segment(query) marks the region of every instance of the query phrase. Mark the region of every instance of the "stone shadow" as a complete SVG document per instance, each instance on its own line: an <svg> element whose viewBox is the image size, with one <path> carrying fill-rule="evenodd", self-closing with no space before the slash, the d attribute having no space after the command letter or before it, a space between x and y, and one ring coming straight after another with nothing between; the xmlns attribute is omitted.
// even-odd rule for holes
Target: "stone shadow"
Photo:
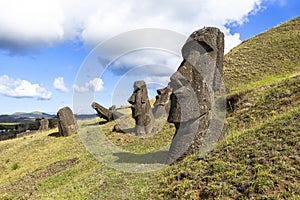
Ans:
<svg viewBox="0 0 300 200"><path fill-rule="evenodd" d="M61 137L60 133L59 132L55 132L50 134L47 136L54 137Z"/></svg>
<svg viewBox="0 0 300 200"><path fill-rule="evenodd" d="M154 152L142 154L137 154L126 152L114 153L113 155L118 157L119 159L115 162L120 163L129 163L148 164L166 164L166 162L168 155L168 151L156 151L158 152Z"/></svg>

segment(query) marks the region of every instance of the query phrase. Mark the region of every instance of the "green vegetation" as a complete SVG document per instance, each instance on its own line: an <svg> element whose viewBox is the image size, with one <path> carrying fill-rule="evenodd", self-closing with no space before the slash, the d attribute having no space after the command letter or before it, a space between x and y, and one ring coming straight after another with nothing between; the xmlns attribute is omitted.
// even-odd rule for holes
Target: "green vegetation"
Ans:
<svg viewBox="0 0 300 200"><path fill-rule="evenodd" d="M241 44L232 50L225 56L224 63L224 81L229 92L239 91L252 86L255 86L255 83L259 86L265 82L268 84L274 80L282 79L292 74L299 73L300 63L300 56L299 52L300 46L300 29L298 28L300 25L300 16L288 22L275 27L250 39L245 41Z"/></svg>
<svg viewBox="0 0 300 200"><path fill-rule="evenodd" d="M224 72L226 86L229 92L227 97L228 111L226 121L228 132L224 139L217 144L216 148L205 157L200 159L197 154L189 156L182 161L159 171L144 173L127 173L113 169L97 161L86 149L77 134L67 137L55 137L56 129L28 136L0 142L0 199L252 199L300 199L300 193L300 64L299 44L300 34L299 30L300 18L296 18L244 42L226 55ZM152 138L137 138L129 133L112 132L113 122L103 124L98 119L79 121L87 135L92 134L91 140L106 136L115 145L133 153L147 153L161 148L171 140L174 127L167 123ZM127 128L133 128L133 123L129 117L126 122Z"/></svg>
<svg viewBox="0 0 300 200"><path fill-rule="evenodd" d="M13 169L11 170L15 170L19 168L19 164L18 163L14 163L11 168Z"/></svg>

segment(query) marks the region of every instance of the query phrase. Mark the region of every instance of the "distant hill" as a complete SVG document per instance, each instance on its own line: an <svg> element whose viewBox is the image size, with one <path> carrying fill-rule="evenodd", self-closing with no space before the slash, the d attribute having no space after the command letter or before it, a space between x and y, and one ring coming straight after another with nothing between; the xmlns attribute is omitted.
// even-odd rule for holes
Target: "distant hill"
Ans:
<svg viewBox="0 0 300 200"><path fill-rule="evenodd" d="M16 112L10 115L0 115L0 122L17 122L34 121L35 119L42 118L56 118L56 115L46 113L38 111L34 111L29 113L23 112ZM75 117L77 120L88 119L96 117L96 114L75 114Z"/></svg>
<svg viewBox="0 0 300 200"><path fill-rule="evenodd" d="M23 118L51 118L55 116L56 115L52 115L38 111L33 111L35 112L26 113L14 114L12 115L18 117Z"/></svg>
<svg viewBox="0 0 300 200"><path fill-rule="evenodd" d="M37 111L35 111L33 112L28 113L22 112L17 112L10 115L0 115L0 122L19 122L30 121L34 120L38 118L52 118L56 117L56 115L52 115L45 113Z"/></svg>

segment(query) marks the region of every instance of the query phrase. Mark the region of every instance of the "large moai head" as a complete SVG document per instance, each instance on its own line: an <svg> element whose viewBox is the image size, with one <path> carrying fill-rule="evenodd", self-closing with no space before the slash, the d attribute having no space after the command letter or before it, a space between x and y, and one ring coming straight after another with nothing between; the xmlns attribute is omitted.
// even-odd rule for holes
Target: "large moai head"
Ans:
<svg viewBox="0 0 300 200"><path fill-rule="evenodd" d="M182 55L185 61L189 62L198 72L200 72L203 77L205 82L215 90L213 91L219 90L221 85L221 77L223 70L224 45L224 35L218 28L212 27L205 27L192 33L184 45L182 49Z"/></svg>
<svg viewBox="0 0 300 200"><path fill-rule="evenodd" d="M147 87L145 82L141 80L134 82L134 90L128 101L131 105L132 115L136 122L135 132L137 136L141 136L151 132L153 127L152 122L152 117L153 119L150 103L148 98L148 94Z"/></svg>
<svg viewBox="0 0 300 200"><path fill-rule="evenodd" d="M215 92L220 89L224 48L224 35L219 29L211 27L207 27L193 32L182 48L182 55L184 59L176 72L171 77L171 82L168 84L172 87L171 102L171 107L168 118L168 121L175 124L176 130L169 152L168 163L171 163L182 158L186 155L199 151L204 142L204 138L214 115L213 110Z"/></svg>

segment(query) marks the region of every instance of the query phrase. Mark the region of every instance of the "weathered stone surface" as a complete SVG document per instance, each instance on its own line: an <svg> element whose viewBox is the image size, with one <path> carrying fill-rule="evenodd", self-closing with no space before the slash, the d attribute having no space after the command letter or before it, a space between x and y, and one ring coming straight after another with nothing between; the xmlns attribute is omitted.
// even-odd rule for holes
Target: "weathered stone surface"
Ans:
<svg viewBox="0 0 300 200"><path fill-rule="evenodd" d="M118 132L124 133L124 132L121 126L119 125L121 124L116 123L113 128L113 131Z"/></svg>
<svg viewBox="0 0 300 200"><path fill-rule="evenodd" d="M38 119L39 127L38 131L48 131L49 127L49 123L48 119L44 118L43 118L39 120Z"/></svg>
<svg viewBox="0 0 300 200"><path fill-rule="evenodd" d="M211 119L215 116L213 105L214 103L214 96L215 92L219 91L221 86L221 76L223 67L224 41L224 35L219 29L211 27L206 27L191 34L182 49L182 54L184 59L177 71L171 77L171 81L169 84L172 90L171 98L171 107L168 118L168 121L175 124L176 132L173 138L169 152L167 162L170 164L192 153L199 152L201 147L205 146L204 142L204 138L209 131L210 122L214 121L214 125L220 124Z"/></svg>
<svg viewBox="0 0 300 200"><path fill-rule="evenodd" d="M58 123L59 132L61 136L68 136L78 131L78 126L73 113L71 109L68 107L63 107L65 108L61 108L57 113L58 121L59 125Z"/></svg>
<svg viewBox="0 0 300 200"><path fill-rule="evenodd" d="M146 84L145 82L140 80L141 81L135 81L134 86L134 91L130 98L128 100L129 103L132 104L131 108L132 112L132 116L135 120L136 124L135 129L136 136L142 136L146 134L151 133L153 126L153 116L150 104L148 97L148 93L147 89Z"/></svg>
<svg viewBox="0 0 300 200"><path fill-rule="evenodd" d="M116 112L116 108L117 107L113 106L108 109L102 106L96 102L93 102L91 106L92 106L93 109L95 109L99 117L104 119L108 121L111 121L117 119L122 116L123 116L123 114L117 111Z"/></svg>
<svg viewBox="0 0 300 200"><path fill-rule="evenodd" d="M172 91L170 87L171 86L167 86L167 87L160 89L157 90L158 95L156 96L156 100L154 104L153 110L153 114L155 118L160 118L168 115L168 114L170 110L171 101L170 100L170 96L172 92Z"/></svg>

